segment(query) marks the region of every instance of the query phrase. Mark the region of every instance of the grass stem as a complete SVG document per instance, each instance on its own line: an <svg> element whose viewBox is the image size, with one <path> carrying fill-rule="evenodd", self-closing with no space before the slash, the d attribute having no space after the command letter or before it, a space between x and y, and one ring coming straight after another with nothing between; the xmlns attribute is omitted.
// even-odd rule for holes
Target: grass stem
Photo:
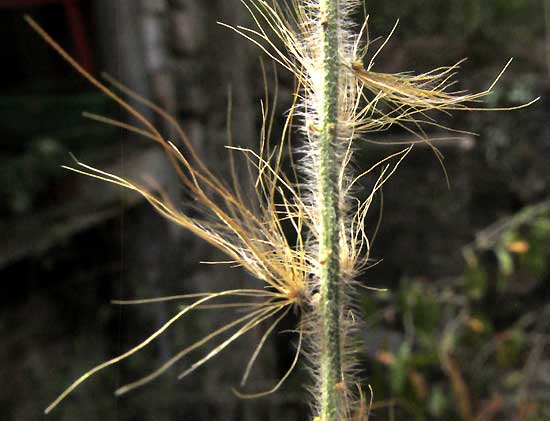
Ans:
<svg viewBox="0 0 550 421"><path fill-rule="evenodd" d="M320 360L321 411L320 416L322 421L335 421L339 419L342 393L338 390L341 383L341 357L340 318L341 308L339 246L339 216L338 167L335 163L337 156L340 63L339 52L339 0L320 0L319 21L321 28L322 67L321 71L322 97L319 113L320 125L319 146L319 164L317 169L318 199L320 214L320 242L319 246L320 280L321 351Z"/></svg>

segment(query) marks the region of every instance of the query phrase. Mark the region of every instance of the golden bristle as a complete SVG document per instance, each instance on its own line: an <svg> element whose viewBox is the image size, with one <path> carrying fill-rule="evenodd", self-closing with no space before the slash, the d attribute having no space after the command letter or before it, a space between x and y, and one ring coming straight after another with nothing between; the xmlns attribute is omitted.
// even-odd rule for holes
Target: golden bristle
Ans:
<svg viewBox="0 0 550 421"><path fill-rule="evenodd" d="M193 300L145 340L126 352L89 370L70 385L44 412L49 412L86 380L98 372L131 356L148 345L191 310L236 308L244 310L245 314L229 322L182 350L152 373L117 390L119 395L146 384L159 376L191 352L227 332L233 332L220 344L215 346L178 377L183 378L214 357L235 340L269 319L274 319L266 330L248 364L243 377L243 384L249 376L252 366L268 336L293 307L301 307L307 294L306 276L312 272L310 258L306 251L305 232L309 213L292 183L281 172L285 132L280 143L274 148L269 144L270 116L264 113L261 154L229 145L230 150L241 153L257 170L255 201L252 205L245 203L238 187L234 164L232 164L233 190L210 171L194 150L190 141L175 119L159 107L108 76L106 81L119 91L154 111L175 128L188 154L189 159L172 142L165 139L152 123L114 91L87 72L29 16L25 18L32 28L79 73L138 120L144 127L139 127L104 116L88 113L84 116L100 123L115 126L152 140L163 148L179 178L196 200L195 206L201 213L201 217L191 217L175 207L165 193L155 193L142 185L75 160L76 166L66 168L74 172L127 188L143 196L158 213L206 241L229 256L232 264L243 267L262 283L255 289L240 289L217 292L113 302L120 305L139 304L173 300ZM300 340L295 359L288 371L271 391L250 395L238 394L244 397L260 396L277 390L295 366L301 349L302 333L298 332ZM293 227L297 240L294 246L288 242L283 225L289 224ZM218 304L208 303L223 297L232 297L236 302ZM292 113L288 114L286 128L290 126Z"/></svg>

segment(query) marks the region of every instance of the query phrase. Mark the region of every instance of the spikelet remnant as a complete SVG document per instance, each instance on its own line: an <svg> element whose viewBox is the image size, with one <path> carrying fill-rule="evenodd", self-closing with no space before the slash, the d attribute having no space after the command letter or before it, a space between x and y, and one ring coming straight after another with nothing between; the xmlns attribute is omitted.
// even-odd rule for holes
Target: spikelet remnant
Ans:
<svg viewBox="0 0 550 421"><path fill-rule="evenodd" d="M368 16L360 30L355 44L353 60L344 64L347 70L351 72L356 79L366 105L362 110L362 115L369 117L366 121L357 120L357 130L362 133L369 133L386 130L395 125L403 128L421 140L427 140L422 125L429 125L446 128L437 123L428 113L435 111L446 112L459 110L466 111L507 111L528 107L539 99L537 98L525 104L506 108L483 108L478 105L491 93L513 60L509 60L487 89L479 92L470 92L463 90L453 91L449 89L457 83L456 76L465 58L450 66L445 66L420 74L405 72L394 74L382 73L374 71L375 60L387 45L398 25L398 20L390 33L370 58L368 65L365 66L370 45L368 34ZM377 127L373 127L373 120L379 123ZM365 33L367 40L363 41Z"/></svg>

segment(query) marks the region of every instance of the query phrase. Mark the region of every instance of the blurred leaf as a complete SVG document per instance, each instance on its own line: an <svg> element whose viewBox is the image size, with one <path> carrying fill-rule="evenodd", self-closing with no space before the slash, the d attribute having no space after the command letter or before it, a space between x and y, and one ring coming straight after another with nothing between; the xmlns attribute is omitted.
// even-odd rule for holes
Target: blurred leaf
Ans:
<svg viewBox="0 0 550 421"><path fill-rule="evenodd" d="M521 262L534 276L541 277L546 272L548 263L548 256L545 255L544 250L539 241L532 241L529 250L525 254L521 256Z"/></svg>
<svg viewBox="0 0 550 421"><path fill-rule="evenodd" d="M498 264L498 273L497 290L500 292L505 292L509 280L514 271L514 264L513 259L511 255L503 246L499 246L494 250L497 258Z"/></svg>
<svg viewBox="0 0 550 421"><path fill-rule="evenodd" d="M416 395L420 400L425 400L428 394L428 386L427 382L426 377L416 370L410 370L409 375L409 379L412 385Z"/></svg>
<svg viewBox="0 0 550 421"><path fill-rule="evenodd" d="M514 271L514 265L513 260L509 252L503 247L499 247L495 249L495 253L497 257L499 267L499 271L502 276L509 277Z"/></svg>
<svg viewBox="0 0 550 421"><path fill-rule="evenodd" d="M536 219L536 220L532 226L532 234L535 238L543 240L544 239L550 239L550 217L541 217Z"/></svg>
<svg viewBox="0 0 550 421"><path fill-rule="evenodd" d="M409 361L411 354L411 349L410 345L405 341L400 347L395 357L396 357L394 363L390 365L390 387L393 393L399 395L403 392L406 382L408 371Z"/></svg>
<svg viewBox="0 0 550 421"><path fill-rule="evenodd" d="M524 379L524 375L522 371L513 371L506 376L504 380L504 385L509 389L513 389L519 386Z"/></svg>
<svg viewBox="0 0 550 421"><path fill-rule="evenodd" d="M382 364L388 366L393 365L395 362L395 357L392 353L388 351L381 350L376 353L376 360Z"/></svg>
<svg viewBox="0 0 550 421"><path fill-rule="evenodd" d="M500 343L497 349L496 358L497 365L503 368L509 368L514 366L518 363L525 345L526 341L524 332L518 329L515 329L507 334L507 337L502 341Z"/></svg>
<svg viewBox="0 0 550 421"><path fill-rule="evenodd" d="M478 318L472 317L470 317L468 321L468 325L473 332L479 334L484 333L486 329L486 326L484 322Z"/></svg>
<svg viewBox="0 0 550 421"><path fill-rule="evenodd" d="M527 241L523 240L518 240L510 242L506 246L507 250L512 253L519 254L525 254L529 249L529 244Z"/></svg>
<svg viewBox="0 0 550 421"><path fill-rule="evenodd" d="M428 409L431 415L435 417L440 417L444 415L445 411L449 407L449 402L447 396L439 384L433 387L430 395L428 405Z"/></svg>
<svg viewBox="0 0 550 421"><path fill-rule="evenodd" d="M485 295L487 287L487 276L485 270L479 265L474 266L469 266L464 274L466 294L468 295L468 297L474 300L479 300Z"/></svg>

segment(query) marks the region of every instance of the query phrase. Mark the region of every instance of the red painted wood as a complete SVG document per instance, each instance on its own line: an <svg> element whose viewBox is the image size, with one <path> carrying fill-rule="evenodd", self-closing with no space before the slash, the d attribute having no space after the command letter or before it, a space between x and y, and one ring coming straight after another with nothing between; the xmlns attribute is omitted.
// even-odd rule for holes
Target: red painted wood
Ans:
<svg viewBox="0 0 550 421"><path fill-rule="evenodd" d="M24 7L37 6L51 4L58 4L64 1L62 0L0 0L0 8L11 8Z"/></svg>
<svg viewBox="0 0 550 421"><path fill-rule="evenodd" d="M89 72L93 73L93 56L85 29L85 25L81 10L76 1L70 0L64 0L66 19L71 32L72 38L75 45L78 60L83 67Z"/></svg>
<svg viewBox="0 0 550 421"><path fill-rule="evenodd" d="M42 6L52 4L64 5L66 23L69 29L75 48L75 54L78 61L84 68L90 72L94 71L93 56L89 40L86 33L84 20L78 0L0 0L0 8L17 8L37 6Z"/></svg>

